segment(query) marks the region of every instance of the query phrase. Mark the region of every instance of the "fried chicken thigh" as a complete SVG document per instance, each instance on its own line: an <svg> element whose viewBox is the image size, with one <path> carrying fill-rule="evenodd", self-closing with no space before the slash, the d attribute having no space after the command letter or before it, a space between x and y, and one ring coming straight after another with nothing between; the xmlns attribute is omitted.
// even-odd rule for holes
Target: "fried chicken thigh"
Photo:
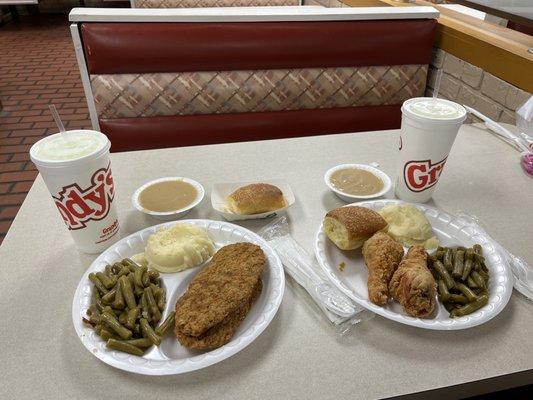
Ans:
<svg viewBox="0 0 533 400"><path fill-rule="evenodd" d="M395 241L388 235L382 232L378 232L364 243L362 251L368 270L368 292L370 301L375 304L382 306L386 304L389 298L389 283L403 256L403 247Z"/></svg>
<svg viewBox="0 0 533 400"><path fill-rule="evenodd" d="M427 317L433 312L436 302L436 283L430 271L427 266L427 254L424 248L419 245L413 245L409 250L390 281L389 288L392 297L401 304L405 312L410 316L423 318Z"/></svg>

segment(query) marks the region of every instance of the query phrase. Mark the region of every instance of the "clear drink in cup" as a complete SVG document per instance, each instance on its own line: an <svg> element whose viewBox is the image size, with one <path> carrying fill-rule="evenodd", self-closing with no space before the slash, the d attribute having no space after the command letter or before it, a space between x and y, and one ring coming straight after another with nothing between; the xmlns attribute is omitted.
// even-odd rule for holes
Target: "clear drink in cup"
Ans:
<svg viewBox="0 0 533 400"><path fill-rule="evenodd" d="M466 118L466 109L459 104L447 100L430 98L413 98L404 102L402 106L402 118L397 165L397 173L395 185L395 193L397 197L405 201L420 202L427 202L431 198L444 167L448 156L459 129Z"/></svg>
<svg viewBox="0 0 533 400"><path fill-rule="evenodd" d="M42 139L33 145L30 150L30 157L39 170L57 208L72 236L79 250L88 253L96 253L101 252L119 239L119 225L114 202L115 192L109 157L110 142L106 136L100 132L88 130L74 130L52 135Z"/></svg>

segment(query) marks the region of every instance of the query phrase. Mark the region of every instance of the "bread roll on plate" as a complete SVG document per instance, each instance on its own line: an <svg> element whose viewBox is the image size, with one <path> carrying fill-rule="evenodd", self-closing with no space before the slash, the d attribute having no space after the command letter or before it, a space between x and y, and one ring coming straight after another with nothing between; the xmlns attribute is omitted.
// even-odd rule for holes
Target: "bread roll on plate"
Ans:
<svg viewBox="0 0 533 400"><path fill-rule="evenodd" d="M378 231L384 229L387 225L386 221L376 212L367 208L355 206L348 206L335 209L328 212L325 217L324 222L324 229L327 236L336 246L342 250L352 250L361 247L365 241Z"/></svg>
<svg viewBox="0 0 533 400"><path fill-rule="evenodd" d="M286 203L281 190L277 187L273 185L264 183L258 183L254 184L250 184L239 188L229 195L227 199L227 205L229 210L237 214L249 215L278 210L285 207Z"/></svg>

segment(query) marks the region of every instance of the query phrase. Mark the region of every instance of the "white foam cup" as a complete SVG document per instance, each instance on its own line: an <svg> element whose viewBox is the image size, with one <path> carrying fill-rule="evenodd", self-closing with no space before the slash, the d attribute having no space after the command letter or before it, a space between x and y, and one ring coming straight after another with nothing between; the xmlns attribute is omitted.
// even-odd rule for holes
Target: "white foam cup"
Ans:
<svg viewBox="0 0 533 400"><path fill-rule="evenodd" d="M399 142L399 150L397 156L397 171L395 183L395 195L402 200L422 203L429 201L432 196L460 127L466 118L466 111L462 105L447 100L428 98L413 98L404 102L402 106L402 119Z"/></svg>
<svg viewBox="0 0 533 400"><path fill-rule="evenodd" d="M99 253L114 243L119 239L119 224L114 203L115 192L109 157L110 142L106 136L100 132L89 130L73 130L48 136L35 143L30 150L30 157L39 170L57 208L71 234L78 249L83 252L90 253Z"/></svg>

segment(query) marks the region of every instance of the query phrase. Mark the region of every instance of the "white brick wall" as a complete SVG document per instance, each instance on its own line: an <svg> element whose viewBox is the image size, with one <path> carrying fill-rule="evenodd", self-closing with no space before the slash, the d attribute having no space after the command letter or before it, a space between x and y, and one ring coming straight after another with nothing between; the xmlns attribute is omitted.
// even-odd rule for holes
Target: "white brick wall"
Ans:
<svg viewBox="0 0 533 400"><path fill-rule="evenodd" d="M471 64L440 49L434 49L434 54L429 73L426 94L432 95L435 83L437 71L444 70L439 91L439 97L447 99L471 106L494 120L508 123L515 124L515 111L528 100L531 94L520 89ZM477 120L470 117L470 121Z"/></svg>

